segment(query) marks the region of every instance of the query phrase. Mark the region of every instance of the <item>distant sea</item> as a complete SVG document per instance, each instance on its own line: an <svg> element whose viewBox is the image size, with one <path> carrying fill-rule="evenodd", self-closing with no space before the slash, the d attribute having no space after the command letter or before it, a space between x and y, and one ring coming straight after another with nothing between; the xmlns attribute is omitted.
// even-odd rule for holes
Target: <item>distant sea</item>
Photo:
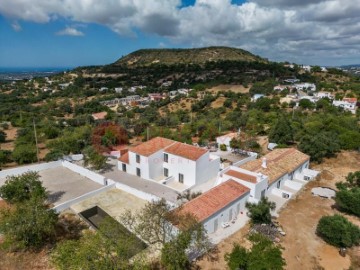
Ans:
<svg viewBox="0 0 360 270"><path fill-rule="evenodd" d="M70 67L0 67L0 80L7 81L11 81L27 79L31 79L35 77L46 77L65 71L73 69Z"/></svg>

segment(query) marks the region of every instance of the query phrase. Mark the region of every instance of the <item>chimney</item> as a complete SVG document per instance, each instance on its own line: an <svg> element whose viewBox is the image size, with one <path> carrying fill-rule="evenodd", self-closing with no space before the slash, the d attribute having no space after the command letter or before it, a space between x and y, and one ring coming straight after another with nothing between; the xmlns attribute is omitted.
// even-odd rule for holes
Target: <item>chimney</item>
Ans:
<svg viewBox="0 0 360 270"><path fill-rule="evenodd" d="M262 159L262 163L261 167L266 169L267 167L267 161L265 157Z"/></svg>

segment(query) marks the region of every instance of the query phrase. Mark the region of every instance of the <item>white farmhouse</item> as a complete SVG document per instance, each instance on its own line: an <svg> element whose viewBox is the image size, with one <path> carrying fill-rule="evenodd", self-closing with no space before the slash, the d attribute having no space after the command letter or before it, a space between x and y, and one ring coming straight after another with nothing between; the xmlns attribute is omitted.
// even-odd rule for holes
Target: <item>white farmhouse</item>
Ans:
<svg viewBox="0 0 360 270"><path fill-rule="evenodd" d="M276 195L285 198L290 198L298 189L299 191L305 182L314 178L317 174L317 172L309 169L309 163L310 157L307 155L293 148L282 148L278 149L275 149L260 159L253 160L239 166L243 169L247 171L263 175L268 177L268 186L265 193L266 197L270 194Z"/></svg>
<svg viewBox="0 0 360 270"><path fill-rule="evenodd" d="M190 213L196 217L199 223L200 221L208 233L216 232L221 226L235 219L239 215L244 215L245 205L250 195L250 189L236 181L230 178L229 180L211 189L192 200L186 203L178 210L180 214Z"/></svg>
<svg viewBox="0 0 360 270"><path fill-rule="evenodd" d="M131 148L128 152L119 158L118 169L131 174L136 175L147 180L160 181L168 181L175 182L184 187L191 187L216 178L220 167L220 158L211 154L208 150L178 142L168 139L160 137L156 137L135 147Z"/></svg>

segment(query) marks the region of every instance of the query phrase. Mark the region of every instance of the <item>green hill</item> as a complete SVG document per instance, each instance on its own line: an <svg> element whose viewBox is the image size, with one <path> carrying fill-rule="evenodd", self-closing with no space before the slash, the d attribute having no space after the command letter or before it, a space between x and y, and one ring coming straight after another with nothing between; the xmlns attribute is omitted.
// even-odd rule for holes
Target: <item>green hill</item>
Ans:
<svg viewBox="0 0 360 270"><path fill-rule="evenodd" d="M267 62L267 60L252 54L249 52L241 49L226 47L204 47L206 48L184 49L142 49L129 54L121 58L114 63L115 66L122 65L137 67L135 66L145 66L153 64L162 64L171 65L179 63L186 64L203 64L212 61L224 61L228 60L233 61L246 61L251 62L256 61L263 62Z"/></svg>

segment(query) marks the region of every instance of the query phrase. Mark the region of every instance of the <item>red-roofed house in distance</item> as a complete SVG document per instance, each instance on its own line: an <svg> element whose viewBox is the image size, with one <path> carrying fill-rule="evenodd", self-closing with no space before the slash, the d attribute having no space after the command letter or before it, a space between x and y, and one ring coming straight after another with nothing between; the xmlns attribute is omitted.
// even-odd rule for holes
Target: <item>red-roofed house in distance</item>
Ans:
<svg viewBox="0 0 360 270"><path fill-rule="evenodd" d="M104 111L105 112L93 113L92 116L95 121L100 120L104 120L106 117L108 113Z"/></svg>
<svg viewBox="0 0 360 270"><path fill-rule="evenodd" d="M130 148L126 156L120 156L118 163L118 169L127 173L139 176L144 179L156 181L170 186L181 191L194 186L216 178L220 168L220 157L210 154L208 150L198 147L160 137L156 137L135 147Z"/></svg>

